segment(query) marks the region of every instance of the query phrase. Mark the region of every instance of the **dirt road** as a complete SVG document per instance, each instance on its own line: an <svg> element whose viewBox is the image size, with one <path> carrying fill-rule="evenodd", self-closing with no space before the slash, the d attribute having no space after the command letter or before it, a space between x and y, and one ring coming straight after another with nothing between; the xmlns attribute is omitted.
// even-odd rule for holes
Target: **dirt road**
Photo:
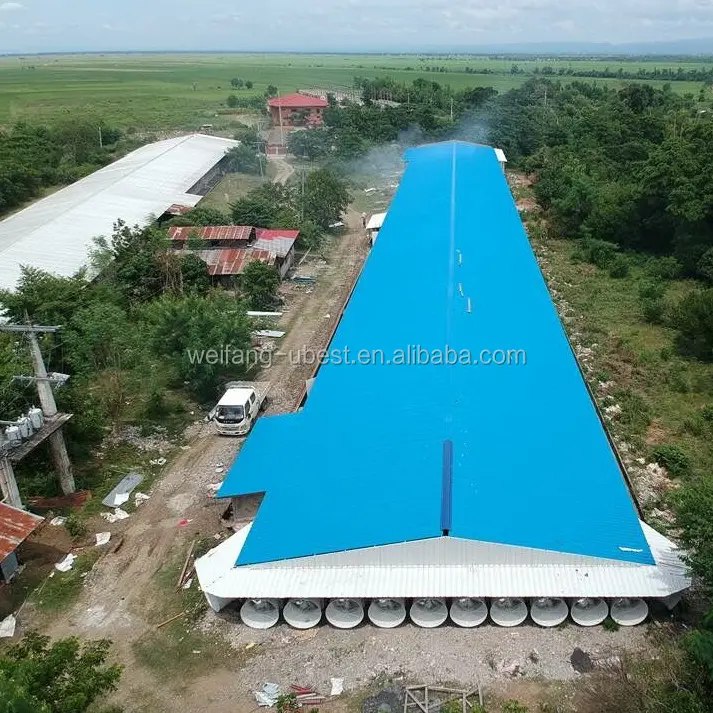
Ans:
<svg viewBox="0 0 713 713"><path fill-rule="evenodd" d="M295 169L293 165L287 162L284 158L277 156L268 156L269 160L274 163L277 171L274 180L275 183L282 184L284 185L294 173Z"/></svg>
<svg viewBox="0 0 713 713"><path fill-rule="evenodd" d="M197 535L212 535L220 530L219 517L225 505L214 500L209 494L208 485L221 481L244 440L217 437L210 426L198 422L188 429L187 444L167 467L148 500L129 519L110 526L114 541L123 536L123 545L117 553L103 555L88 577L80 598L71 609L48 625L46 632L53 636L79 635L86 638L109 638L113 640L118 659L126 667L118 697L127 710L173 710L177 702L175 681L160 682L136 661L134 644L144 635L153 631L161 616L156 587L157 575L167 562L182 558L191 539ZM362 267L367 248L358 214L350 213L347 219L350 232L334 240L326 261L316 256L302 264L302 272L313 273L317 279L315 287L301 287L288 283L283 288L286 304L281 324L289 333L281 346L281 352L304 347L318 349L324 347L351 287ZM269 412L282 413L294 410L310 375L310 366L292 367L286 359L279 359L260 378L272 381ZM199 677L181 697L196 695L196 706L190 710L223 711L225 707L205 705L205 689ZM179 527L180 520L190 520L187 526Z"/></svg>

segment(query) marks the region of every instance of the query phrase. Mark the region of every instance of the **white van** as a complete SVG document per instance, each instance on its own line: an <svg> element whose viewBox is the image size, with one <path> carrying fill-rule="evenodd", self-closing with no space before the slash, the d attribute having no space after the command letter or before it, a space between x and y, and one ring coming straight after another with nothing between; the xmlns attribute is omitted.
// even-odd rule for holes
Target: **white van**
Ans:
<svg viewBox="0 0 713 713"><path fill-rule="evenodd" d="M222 435L240 436L248 434L257 418L264 403L269 385L258 383L253 384L240 382L229 382L226 387L226 391L208 418L214 421L218 433Z"/></svg>

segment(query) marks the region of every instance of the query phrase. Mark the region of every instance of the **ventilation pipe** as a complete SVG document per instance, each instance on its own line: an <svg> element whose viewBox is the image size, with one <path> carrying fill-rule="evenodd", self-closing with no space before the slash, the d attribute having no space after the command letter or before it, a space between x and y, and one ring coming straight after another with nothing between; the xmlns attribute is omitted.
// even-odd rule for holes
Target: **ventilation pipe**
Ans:
<svg viewBox="0 0 713 713"><path fill-rule="evenodd" d="M505 627L512 627L517 626L523 623L527 617L528 611L527 606L523 600L519 598L500 598L492 601L490 609L490 617L495 624Z"/></svg>
<svg viewBox="0 0 713 713"><path fill-rule="evenodd" d="M610 614L612 619L618 624L624 626L634 626L642 623L648 617L648 605L643 599L637 598L619 598L612 601Z"/></svg>
<svg viewBox="0 0 713 713"><path fill-rule="evenodd" d="M457 626L465 628L471 628L481 625L487 619L488 613L488 609L484 600L475 598L458 598L453 600L450 609L450 618Z"/></svg>
<svg viewBox="0 0 713 713"><path fill-rule="evenodd" d="M240 611L240 617L243 623L247 626L254 629L265 629L270 628L276 624L279 618L279 601L276 599L248 599L242 605Z"/></svg>
<svg viewBox="0 0 713 713"><path fill-rule="evenodd" d="M539 598L531 601L530 611L530 615L533 621L540 626L545 627L556 627L565 621L569 613L569 609L565 601L559 598Z"/></svg>
<svg viewBox="0 0 713 713"><path fill-rule="evenodd" d="M578 625L587 627L600 625L606 619L609 613L609 608L605 600L598 598L580 598L573 601L571 605L571 618Z"/></svg>
<svg viewBox="0 0 713 713"><path fill-rule="evenodd" d="M364 618L364 609L362 601L358 599L348 598L338 598L330 601L325 611L325 615L328 622L333 626L340 629L350 629L359 625Z"/></svg>
<svg viewBox="0 0 713 713"><path fill-rule="evenodd" d="M409 612L411 620L418 626L424 628L434 628L443 624L446 620L448 616L448 608L444 599L436 598L424 598L414 600Z"/></svg>
<svg viewBox="0 0 713 713"><path fill-rule="evenodd" d="M322 602L318 599L290 599L285 606L283 610L283 616L286 622L294 628L301 629L307 629L315 627L321 621L322 615Z"/></svg>
<svg viewBox="0 0 713 713"><path fill-rule="evenodd" d="M380 628L394 628L402 624L406 617L406 610L403 599L399 598L385 598L373 600L368 609L368 616L370 621L376 626Z"/></svg>

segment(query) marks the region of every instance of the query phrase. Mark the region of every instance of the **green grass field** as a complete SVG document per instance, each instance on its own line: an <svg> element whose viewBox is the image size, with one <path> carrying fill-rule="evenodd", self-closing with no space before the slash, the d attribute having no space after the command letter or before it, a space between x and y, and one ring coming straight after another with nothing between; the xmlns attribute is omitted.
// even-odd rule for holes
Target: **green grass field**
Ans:
<svg viewBox="0 0 713 713"><path fill-rule="evenodd" d="M239 112L227 111L224 103L231 92L246 96L263 93L270 83L285 93L308 87L351 88L355 76L375 77L388 75L403 82L425 77L455 87L492 86L501 92L522 84L536 66L571 67L575 69L607 68L635 71L640 67L682 67L686 69L705 66L693 61L648 61L544 59L517 61L526 74L510 74L513 61L484 57L437 57L404 55L200 54L108 54L104 55L72 55L0 58L0 125L23 119L52 119L56 117L88 115L112 125L140 130L191 129L210 122L220 128L235 120ZM235 92L229 85L233 76L254 81L253 91ZM698 93L700 85L694 82L673 82L674 91ZM465 74L465 66L492 69L493 74ZM446 72L426 72L425 67L434 65L447 68ZM592 80L618 87L622 82L612 79Z"/></svg>

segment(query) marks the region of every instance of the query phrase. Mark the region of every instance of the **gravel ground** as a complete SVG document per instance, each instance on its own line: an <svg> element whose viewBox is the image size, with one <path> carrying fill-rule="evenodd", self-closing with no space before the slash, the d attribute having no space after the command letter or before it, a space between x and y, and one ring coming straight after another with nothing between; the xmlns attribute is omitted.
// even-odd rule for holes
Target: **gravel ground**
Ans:
<svg viewBox="0 0 713 713"><path fill-rule="evenodd" d="M646 646L647 625L610 632L600 627L585 629L573 625L545 630L530 624L510 629L487 625L470 630L449 626L425 630L408 624L393 630L386 630L367 625L348 631L338 630L326 625L304 631L297 631L283 624L264 631L250 629L238 623L236 611L229 611L217 615L209 611L201 624L206 630L219 632L238 650L252 643L260 644L240 674L241 683L256 689L268 680L285 686L294 683L328 691L331 677L345 678L345 691L363 687L381 675L430 684L457 683L467 687L520 676L553 680L571 680L579 676L569 660L577 647L590 655L593 661L610 662L612 657L624 651L640 650Z"/></svg>

